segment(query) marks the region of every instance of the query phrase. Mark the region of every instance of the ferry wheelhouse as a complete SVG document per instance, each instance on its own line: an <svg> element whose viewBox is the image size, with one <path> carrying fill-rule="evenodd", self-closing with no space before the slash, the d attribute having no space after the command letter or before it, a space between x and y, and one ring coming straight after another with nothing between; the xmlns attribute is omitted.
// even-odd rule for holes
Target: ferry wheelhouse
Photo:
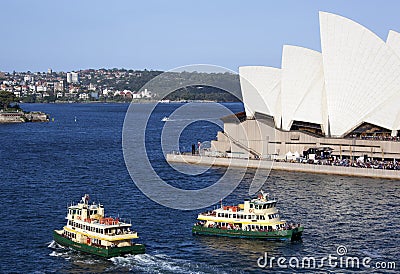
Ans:
<svg viewBox="0 0 400 274"><path fill-rule="evenodd" d="M68 207L67 223L62 230L54 230L53 235L55 242L61 245L73 248L80 251L97 255L108 258L128 254L141 254L145 253L145 247L141 244L135 243L134 240L138 238L137 232L131 230L131 224L123 221L118 218L105 217L103 204L89 204L89 195L86 194L79 203Z"/></svg>
<svg viewBox="0 0 400 274"><path fill-rule="evenodd" d="M198 214L198 222L192 227L192 234L221 236L245 238L251 238L269 240L300 240L304 228L299 224L290 224L281 219L276 205L277 203L276 199L269 199L268 195L261 191L257 198L249 200L245 200L244 203L236 206L222 206L216 209Z"/></svg>

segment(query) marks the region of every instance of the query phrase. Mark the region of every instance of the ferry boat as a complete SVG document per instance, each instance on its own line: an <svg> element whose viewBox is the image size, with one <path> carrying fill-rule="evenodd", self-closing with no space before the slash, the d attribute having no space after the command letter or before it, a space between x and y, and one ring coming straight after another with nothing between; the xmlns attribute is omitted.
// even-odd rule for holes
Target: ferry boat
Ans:
<svg viewBox="0 0 400 274"><path fill-rule="evenodd" d="M170 121L170 118L166 116L164 117L163 117L161 121L164 122Z"/></svg>
<svg viewBox="0 0 400 274"><path fill-rule="evenodd" d="M286 240L296 241L301 239L301 236L304 229L300 224L288 224L285 220L281 220L280 216L276 207L277 199L269 199L268 195L261 191L257 198L249 200L245 200L244 203L236 206L222 206L216 209L198 214L197 222L193 227L191 232L195 235L207 235L257 239L281 241Z"/></svg>
<svg viewBox="0 0 400 274"><path fill-rule="evenodd" d="M54 241L60 245L70 247L76 250L108 258L128 254L141 254L145 253L145 246L134 242L138 237L137 232L131 231L131 224L123 221L118 218L105 217L103 204L89 204L89 195L85 194L81 201L78 204L69 206L67 216L67 223L62 230L53 230Z"/></svg>

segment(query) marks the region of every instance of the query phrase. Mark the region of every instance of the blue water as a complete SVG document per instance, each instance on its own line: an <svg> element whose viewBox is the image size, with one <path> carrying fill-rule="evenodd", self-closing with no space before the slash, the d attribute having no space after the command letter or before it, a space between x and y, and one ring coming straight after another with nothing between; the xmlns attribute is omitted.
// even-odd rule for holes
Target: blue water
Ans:
<svg viewBox="0 0 400 274"><path fill-rule="evenodd" d="M28 104L22 106L27 110L39 110L47 112L54 118L55 122L0 125L0 199L1 203L0 218L1 246L0 273L120 273L124 272L141 273L247 273L251 272L308 273L313 271L301 269L283 269L275 265L273 269L263 269L257 266L257 259L266 252L274 257L313 256L318 258L336 254L336 248L340 245L347 246L348 256L371 257L373 262L395 262L399 270L400 185L399 181L281 172L272 172L264 189L278 197L281 214L287 219L302 223L306 229L301 243L269 242L250 240L191 236L191 226L195 221L198 211L184 211L169 209L155 203L142 194L133 183L125 166L121 145L122 128L128 104ZM105 205L106 213L131 219L140 237L139 241L146 245L148 254L114 258L110 260L98 258L71 250L58 247L52 243L52 229L61 229L65 223L66 207L72 201L78 201L84 193L89 193L93 201L99 201ZM183 176L176 180L177 175L164 160L162 152L157 146L162 117L167 116L180 105L166 104L157 108L149 125L148 134L154 134L148 152L153 164L165 180L186 189L202 188L216 180L224 173L224 168L213 168L201 176ZM219 126L206 122L199 122L193 124L183 131L180 140L181 150L189 150L193 142L215 139ZM226 199L225 203L237 203L246 198L253 171L250 170L238 188ZM396 273L396 270L325 268L320 271L326 273ZM227 104L235 112L242 110L241 104Z"/></svg>

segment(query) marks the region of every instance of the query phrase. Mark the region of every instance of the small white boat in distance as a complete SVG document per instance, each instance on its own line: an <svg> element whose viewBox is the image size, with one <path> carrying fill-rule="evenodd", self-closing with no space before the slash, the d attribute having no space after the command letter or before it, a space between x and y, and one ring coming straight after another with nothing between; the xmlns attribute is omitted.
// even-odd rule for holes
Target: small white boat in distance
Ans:
<svg viewBox="0 0 400 274"><path fill-rule="evenodd" d="M170 121L170 118L166 116L164 117L163 117L161 121L163 122Z"/></svg>

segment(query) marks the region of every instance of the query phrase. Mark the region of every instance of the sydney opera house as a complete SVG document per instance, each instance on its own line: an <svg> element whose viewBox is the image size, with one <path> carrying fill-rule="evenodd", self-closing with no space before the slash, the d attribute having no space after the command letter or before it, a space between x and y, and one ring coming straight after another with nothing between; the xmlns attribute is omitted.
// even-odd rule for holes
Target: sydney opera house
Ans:
<svg viewBox="0 0 400 274"><path fill-rule="evenodd" d="M321 52L297 46L283 45L281 68L261 66L247 66L239 68L240 80L245 112L223 118L225 131L218 133L217 140L212 142L215 151L251 157L269 157L273 155L277 157L291 153L302 154L309 149L330 150L333 156L342 158L365 157L377 159L400 159L400 34L390 30L386 42L363 26L345 17L320 11L319 16L320 26Z"/></svg>

